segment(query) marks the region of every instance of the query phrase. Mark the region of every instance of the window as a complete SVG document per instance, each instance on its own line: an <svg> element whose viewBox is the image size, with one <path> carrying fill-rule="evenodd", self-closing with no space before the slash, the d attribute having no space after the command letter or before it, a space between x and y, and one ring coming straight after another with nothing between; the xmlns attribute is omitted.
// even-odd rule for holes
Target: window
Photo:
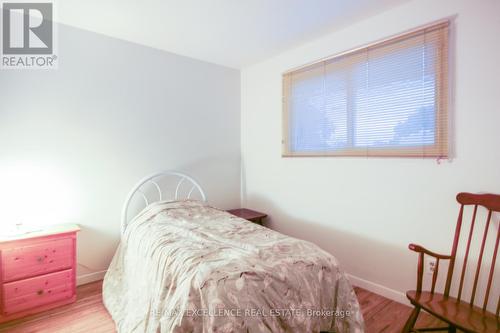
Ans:
<svg viewBox="0 0 500 333"><path fill-rule="evenodd" d="M284 113L283 156L391 156L414 157L448 157L448 30L449 22L437 24L346 53L283 74L283 109Z"/></svg>

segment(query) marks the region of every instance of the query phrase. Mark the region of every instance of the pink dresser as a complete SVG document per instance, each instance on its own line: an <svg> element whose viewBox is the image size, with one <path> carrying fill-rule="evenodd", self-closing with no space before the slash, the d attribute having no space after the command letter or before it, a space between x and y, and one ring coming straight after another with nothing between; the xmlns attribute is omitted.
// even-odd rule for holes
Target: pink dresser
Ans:
<svg viewBox="0 0 500 333"><path fill-rule="evenodd" d="M79 230L78 225L70 224L49 227L39 231L10 237L0 236L0 323L53 308L76 301L76 234Z"/></svg>

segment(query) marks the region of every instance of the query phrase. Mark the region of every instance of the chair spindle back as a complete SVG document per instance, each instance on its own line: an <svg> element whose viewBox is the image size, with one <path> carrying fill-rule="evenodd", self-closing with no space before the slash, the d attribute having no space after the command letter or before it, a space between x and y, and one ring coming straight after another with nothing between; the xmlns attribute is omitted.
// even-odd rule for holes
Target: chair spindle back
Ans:
<svg viewBox="0 0 500 333"><path fill-rule="evenodd" d="M488 213L482 234L476 270L474 276L474 280L469 304L473 306L476 298L477 290L482 264L484 254L492 217L494 212L500 212L500 195L486 194L458 193L457 200L461 205L458 217L446 282L445 287L444 295L449 296L451 287L462 226L465 206L474 206L470 227L468 233L464 259L461 271L457 299L460 301L463 296L463 289L474 231L481 228L481 225L477 225L477 218L478 208L482 207L486 209ZM492 257L484 299L482 306L483 311L485 311L489 301L498 251L500 236L500 227L497 226L496 238L494 247ZM439 257L436 264L432 280L432 287L431 292L434 292L439 264ZM498 316L500 308L500 294L497 301L496 314Z"/></svg>

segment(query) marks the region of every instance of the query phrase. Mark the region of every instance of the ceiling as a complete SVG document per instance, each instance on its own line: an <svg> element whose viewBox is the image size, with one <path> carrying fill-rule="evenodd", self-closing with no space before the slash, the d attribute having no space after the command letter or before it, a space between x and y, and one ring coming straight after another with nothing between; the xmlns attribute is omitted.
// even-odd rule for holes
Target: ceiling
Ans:
<svg viewBox="0 0 500 333"><path fill-rule="evenodd" d="M76 27L190 57L234 68L240 68L253 64L327 33L405 2L408 0L142 0L62 0L56 2L56 17L59 22Z"/></svg>

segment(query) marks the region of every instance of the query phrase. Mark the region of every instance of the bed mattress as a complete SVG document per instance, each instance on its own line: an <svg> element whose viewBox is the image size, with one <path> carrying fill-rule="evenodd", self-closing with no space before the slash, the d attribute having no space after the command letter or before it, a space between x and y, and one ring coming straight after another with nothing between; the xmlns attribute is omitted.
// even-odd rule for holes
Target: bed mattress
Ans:
<svg viewBox="0 0 500 333"><path fill-rule="evenodd" d="M357 299L348 279L333 256L312 243L286 236L197 201L178 201L174 202L158 202L147 207L128 226L105 277L103 287L103 301L115 322L118 332L254 332L258 333L275 332L363 332L363 321Z"/></svg>

